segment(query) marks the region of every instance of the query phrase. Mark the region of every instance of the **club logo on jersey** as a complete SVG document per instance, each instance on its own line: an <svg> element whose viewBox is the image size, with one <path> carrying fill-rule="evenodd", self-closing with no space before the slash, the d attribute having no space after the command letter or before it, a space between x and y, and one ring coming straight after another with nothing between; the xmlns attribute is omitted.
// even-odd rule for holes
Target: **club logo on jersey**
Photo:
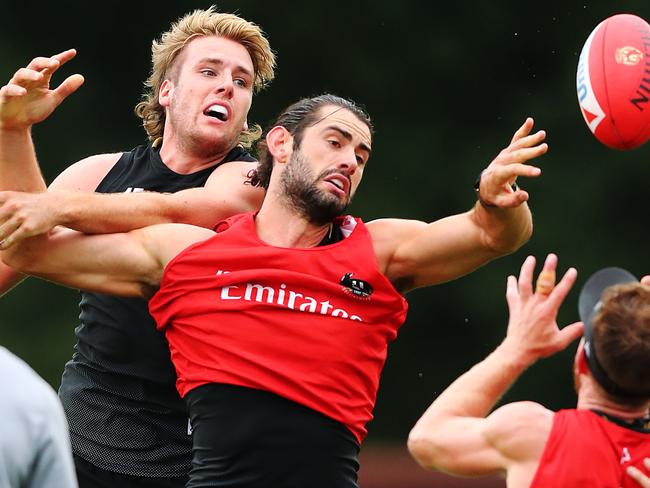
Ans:
<svg viewBox="0 0 650 488"><path fill-rule="evenodd" d="M344 291L357 297L363 299L368 299L373 292L372 286L367 282L361 279L353 278L353 273L350 272L345 274L340 280L340 284L344 286Z"/></svg>
<svg viewBox="0 0 650 488"><path fill-rule="evenodd" d="M643 57L643 53L638 49L634 47L630 46L625 46L616 49L615 54L615 58L617 63L629 66L635 66L641 61Z"/></svg>

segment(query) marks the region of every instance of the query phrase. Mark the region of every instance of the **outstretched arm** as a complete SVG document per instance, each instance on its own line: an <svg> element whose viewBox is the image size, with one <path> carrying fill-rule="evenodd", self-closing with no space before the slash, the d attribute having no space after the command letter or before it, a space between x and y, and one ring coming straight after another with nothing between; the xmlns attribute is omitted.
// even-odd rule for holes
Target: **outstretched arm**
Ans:
<svg viewBox="0 0 650 488"><path fill-rule="evenodd" d="M161 224L121 234L88 235L67 229L60 228L48 234L25 239L21 244L1 253L1 257L7 264L24 273L34 275L67 286L86 290L125 296L149 297L159 284L164 266L179 252L190 244L214 234L210 230L179 224Z"/></svg>
<svg viewBox="0 0 650 488"><path fill-rule="evenodd" d="M49 191L40 193L0 192L0 248L5 249L22 239L44 233L59 225L86 233L101 233L124 232L159 223L184 223L211 228L219 221L236 214L258 209L264 196L263 190L246 184L247 172L256 165L250 162L229 162L215 169L204 187L185 190L173 194L152 192L113 194L91 193L102 178L116 162L119 155L108 154L93 156L77 163L66 170L52 183ZM86 181L91 181L95 185L90 188ZM103 175L98 179L95 174Z"/></svg>
<svg viewBox="0 0 650 488"><path fill-rule="evenodd" d="M506 405L485 418L496 403L518 377L538 359L555 353L565 348L582 333L582 324L578 322L559 330L555 318L560 306L576 279L576 270L569 269L557 286L552 290L557 262L556 256L550 254L538 279L538 292L532 291L532 279L535 260L530 256L523 264L518 283L513 275L508 278L507 297L510 314L507 336L494 352L456 380L436 399L412 429L408 443L409 451L422 466L460 475L477 475L506 470L518 463L529 461L539 455L550 430L552 414L540 405L528 402L521 402ZM516 436L517 427L535 425L524 438ZM551 282L544 286L544 280Z"/></svg>
<svg viewBox="0 0 650 488"><path fill-rule="evenodd" d="M380 267L385 274L401 291L451 280L470 272L494 258L513 252L526 242L532 233L532 218L527 203L528 193L514 186L517 176L535 177L541 174L541 169L524 163L546 153L545 132L539 131L530 135L534 121L529 117L514 135L509 146L502 151L482 173L479 191L479 201L470 211L442 219L429 224L423 222L394 219L382 219L368 223Z"/></svg>

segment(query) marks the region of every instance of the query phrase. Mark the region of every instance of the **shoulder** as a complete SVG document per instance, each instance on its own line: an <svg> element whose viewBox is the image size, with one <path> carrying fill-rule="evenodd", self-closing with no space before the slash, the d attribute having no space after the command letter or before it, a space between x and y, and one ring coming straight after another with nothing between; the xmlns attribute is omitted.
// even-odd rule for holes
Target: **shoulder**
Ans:
<svg viewBox="0 0 650 488"><path fill-rule="evenodd" d="M253 161L247 161L238 160L234 161L228 161L218 165L211 173L210 178L221 177L230 175L239 177L243 180L249 179L248 178L249 173L257 167L257 163Z"/></svg>
<svg viewBox="0 0 650 488"><path fill-rule="evenodd" d="M427 225L425 222L411 219L387 218L373 220L366 223L366 227L371 237L374 251L381 270L385 272L390 263L394 260L396 248L401 244L408 241L411 237L424 229Z"/></svg>
<svg viewBox="0 0 650 488"><path fill-rule="evenodd" d="M538 459L542 452L551 430L555 413L538 403L527 401L508 403L499 408L487 417L484 432L487 441L509 458L517 460Z"/></svg>
<svg viewBox="0 0 650 488"><path fill-rule="evenodd" d="M265 192L263 188L254 186L249 183L250 172L256 168L256 163L243 161L233 161L218 166L210 175L205 185L205 189L209 190L210 194L214 195L223 207L227 209L223 214L231 214L252 211L260 208Z"/></svg>
<svg viewBox="0 0 650 488"><path fill-rule="evenodd" d="M387 218L383 218L370 221L365 224L369 232L374 243L378 246L384 245L396 242L401 242L409 236L425 228L428 225L422 221L411 219Z"/></svg>
<svg viewBox="0 0 650 488"><path fill-rule="evenodd" d="M99 184L113 167L124 153L107 153L90 156L74 163L64 170L50 185L50 189L91 192L95 190Z"/></svg>

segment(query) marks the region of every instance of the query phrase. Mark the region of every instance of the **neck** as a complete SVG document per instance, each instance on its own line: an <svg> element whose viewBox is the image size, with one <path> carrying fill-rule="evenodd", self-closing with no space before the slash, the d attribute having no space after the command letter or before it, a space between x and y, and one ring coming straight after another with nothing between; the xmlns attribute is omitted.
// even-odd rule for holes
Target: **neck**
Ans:
<svg viewBox="0 0 650 488"><path fill-rule="evenodd" d="M317 247L331 229L331 224L327 223L322 225L309 222L304 216L298 214L296 210L287 205L281 197L276 194L267 193L261 208L256 217L256 228L259 238L268 244L276 247L303 248Z"/></svg>
<svg viewBox="0 0 650 488"><path fill-rule="evenodd" d="M183 145L171 137L167 139L163 137L162 143L160 147L160 155L161 159L168 168L177 173L182 174L187 174L194 173L206 168L213 166L223 160L232 148L216 153L211 151L209 154L202 154L198 151L193 151L189 144Z"/></svg>
<svg viewBox="0 0 650 488"><path fill-rule="evenodd" d="M593 385L586 384L581 386L578 395L578 399L577 408L583 410L594 410L602 412L608 415L622 420L631 422L637 419L647 417L649 413L649 407L648 402L640 406L630 406L621 404L613 401L607 397Z"/></svg>

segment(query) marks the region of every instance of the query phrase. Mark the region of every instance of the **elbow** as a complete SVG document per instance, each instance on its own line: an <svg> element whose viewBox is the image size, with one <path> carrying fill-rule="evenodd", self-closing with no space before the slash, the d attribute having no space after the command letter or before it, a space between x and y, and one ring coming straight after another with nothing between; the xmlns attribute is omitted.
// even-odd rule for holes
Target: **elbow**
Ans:
<svg viewBox="0 0 650 488"><path fill-rule="evenodd" d="M436 469L436 454L437 450L434 438L427 433L424 432L416 426L411 431L408 438L407 445L408 451L417 463L422 467L431 470Z"/></svg>
<svg viewBox="0 0 650 488"><path fill-rule="evenodd" d="M19 245L15 245L1 252L2 261L8 266L15 270L25 274L29 274L35 270L37 265L37 256L26 249Z"/></svg>

